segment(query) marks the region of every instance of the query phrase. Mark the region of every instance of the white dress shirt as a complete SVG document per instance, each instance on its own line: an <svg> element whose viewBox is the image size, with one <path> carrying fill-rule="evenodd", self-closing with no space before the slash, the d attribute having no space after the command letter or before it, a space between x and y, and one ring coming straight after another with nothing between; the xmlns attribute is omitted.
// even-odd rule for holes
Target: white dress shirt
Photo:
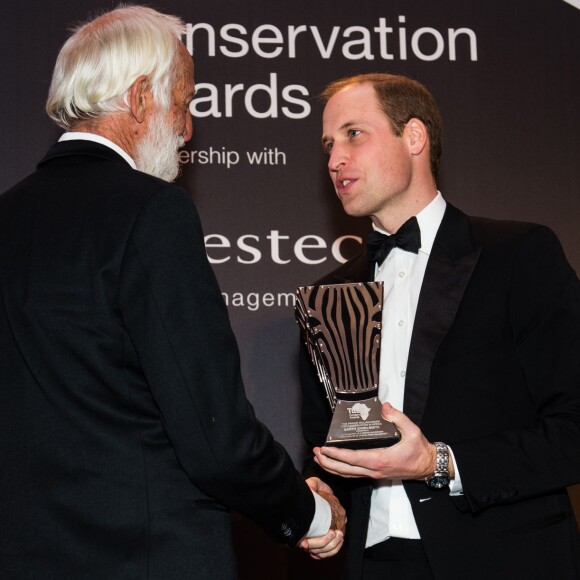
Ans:
<svg viewBox="0 0 580 580"><path fill-rule="evenodd" d="M382 264L376 267L375 280L384 282L384 301L380 355L379 398L382 402L388 402L398 410L403 411L405 379L410 343L420 290L435 237L442 220L447 205L439 191L433 201L416 215L421 233L421 247L417 255L394 247ZM400 480L383 479L376 482L372 495L366 548L392 537L415 539L420 538L410 503ZM457 474L450 490L453 495L461 493L461 484Z"/></svg>

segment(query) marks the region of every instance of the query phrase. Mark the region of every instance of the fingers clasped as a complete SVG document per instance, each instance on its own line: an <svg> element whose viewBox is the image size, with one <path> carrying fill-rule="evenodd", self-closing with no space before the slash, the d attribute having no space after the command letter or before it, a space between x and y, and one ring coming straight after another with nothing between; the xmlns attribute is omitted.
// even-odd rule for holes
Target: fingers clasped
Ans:
<svg viewBox="0 0 580 580"><path fill-rule="evenodd" d="M342 531L330 530L326 535L312 538L304 539L299 546L306 551L314 559L323 559L331 557L337 554L340 550L344 542L344 535Z"/></svg>

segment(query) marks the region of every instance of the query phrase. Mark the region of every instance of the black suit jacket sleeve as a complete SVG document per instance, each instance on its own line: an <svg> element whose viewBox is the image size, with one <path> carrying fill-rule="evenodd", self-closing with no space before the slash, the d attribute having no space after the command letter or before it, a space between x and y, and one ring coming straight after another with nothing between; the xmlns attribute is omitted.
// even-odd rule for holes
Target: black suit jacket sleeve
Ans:
<svg viewBox="0 0 580 580"><path fill-rule="evenodd" d="M225 305L205 252L201 227L195 208L184 192L172 185L154 195L142 209L129 237L123 262L119 292L119 309L161 415L164 427L182 466L196 486L233 509L251 517L280 539L293 545L306 533L314 513L313 495L295 469L285 450L274 441L269 431L255 418L253 410L245 395L240 372L238 349L229 321Z"/></svg>
<svg viewBox="0 0 580 580"><path fill-rule="evenodd" d="M560 489L577 481L580 467L580 284L574 272L567 262L556 236L547 228L539 226L530 229L520 241L513 255L509 292L506 303L514 353L505 352L504 362L488 360L488 365L496 364L514 376L513 386L505 389L503 395L495 390L497 413L489 418L491 425L503 424L503 428L470 440L454 441L452 445L462 478L466 499L474 512L499 504L517 501ZM465 388L469 389L470 379L468 374L465 378ZM510 425L503 417L512 417ZM517 366L509 363L510 359L517 361Z"/></svg>

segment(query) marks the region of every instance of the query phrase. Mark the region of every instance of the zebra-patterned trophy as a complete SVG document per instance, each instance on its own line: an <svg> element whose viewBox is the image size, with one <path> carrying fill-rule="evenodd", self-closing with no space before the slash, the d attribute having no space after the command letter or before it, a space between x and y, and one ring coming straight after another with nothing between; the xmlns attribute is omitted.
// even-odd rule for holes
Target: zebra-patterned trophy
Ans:
<svg viewBox="0 0 580 580"><path fill-rule="evenodd" d="M355 449L364 448L387 447L400 440L400 434L394 424L381 418L381 404L378 398L383 287L382 281L344 284L301 287L297 289L296 302L296 317L300 327L302 338L323 385L333 414L326 445Z"/></svg>

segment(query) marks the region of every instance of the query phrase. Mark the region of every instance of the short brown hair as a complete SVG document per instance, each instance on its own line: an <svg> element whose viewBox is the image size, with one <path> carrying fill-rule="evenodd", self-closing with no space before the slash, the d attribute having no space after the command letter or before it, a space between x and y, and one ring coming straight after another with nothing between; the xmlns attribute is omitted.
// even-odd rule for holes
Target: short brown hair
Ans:
<svg viewBox="0 0 580 580"><path fill-rule="evenodd" d="M406 76L383 73L368 73L344 78L333 82L326 87L319 97L325 104L334 95L348 86L369 83L374 87L380 106L388 118L395 135L400 136L410 118L417 118L425 124L428 133L430 145L430 163L433 176L437 178L442 148L442 122L438 108L433 97L424 85Z"/></svg>

